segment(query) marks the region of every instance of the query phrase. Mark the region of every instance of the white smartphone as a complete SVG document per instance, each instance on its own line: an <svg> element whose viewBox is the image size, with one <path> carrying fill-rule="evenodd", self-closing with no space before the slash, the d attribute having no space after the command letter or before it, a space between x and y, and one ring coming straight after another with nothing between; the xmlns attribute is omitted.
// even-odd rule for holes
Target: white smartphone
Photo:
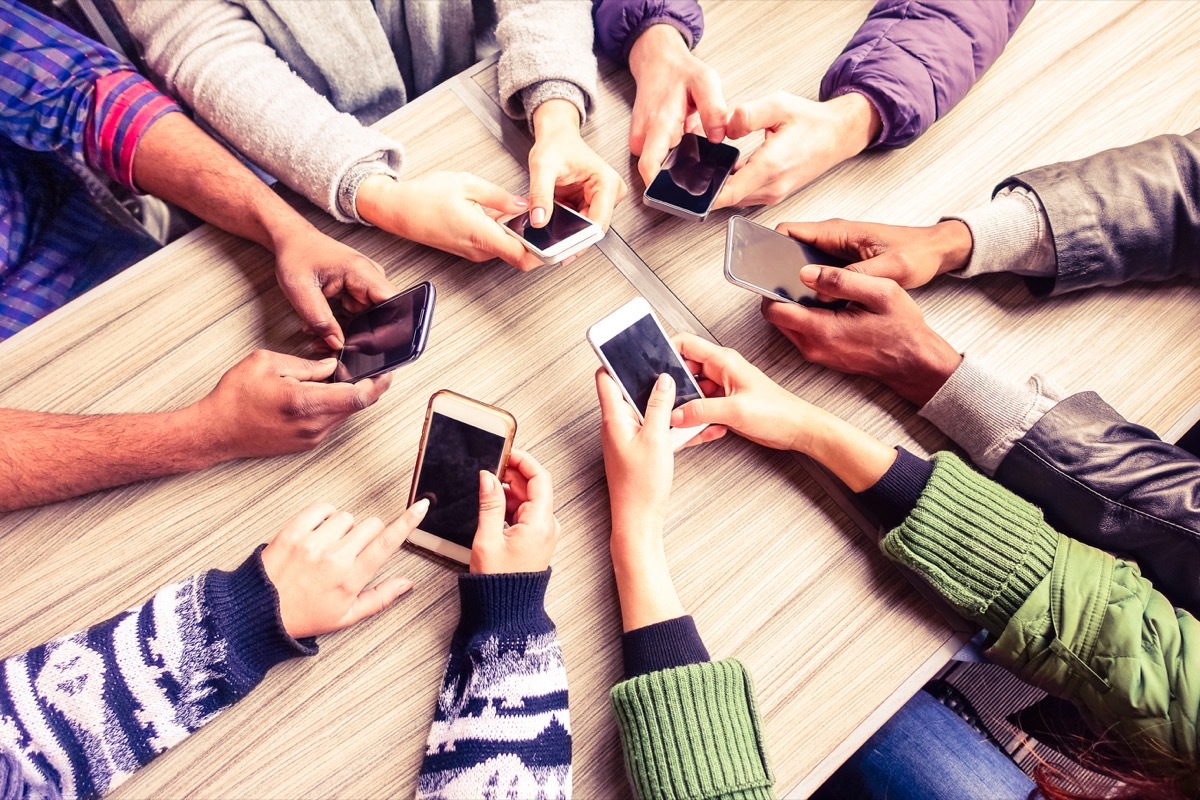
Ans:
<svg viewBox="0 0 1200 800"><path fill-rule="evenodd" d="M828 303L818 301L816 292L803 283L799 276L800 268L809 264L845 267L849 262L740 216L733 216L728 223L724 270L726 279L732 283L773 300L789 302L809 307L840 309L846 306L846 302L841 300Z"/></svg>
<svg viewBox="0 0 1200 800"><path fill-rule="evenodd" d="M429 401L408 505L424 498L430 499L430 507L419 527L411 532L406 541L468 565L479 516L479 473L485 469L503 479L517 425L515 418L506 411L447 390L440 390Z"/></svg>
<svg viewBox="0 0 1200 800"><path fill-rule="evenodd" d="M704 221L710 212L712 205L739 158L739 149L726 143L711 143L706 138L692 134L684 134L679 145L670 151L660 170L643 194L643 204L685 219Z"/></svg>
<svg viewBox="0 0 1200 800"><path fill-rule="evenodd" d="M529 211L501 217L498 221L507 233L517 239L546 265L556 264L596 243L602 239L605 233L600 225L574 210L556 202L549 221L544 228L535 228L529 223Z"/></svg>
<svg viewBox="0 0 1200 800"><path fill-rule="evenodd" d="M648 302L643 297L637 297L588 329L587 338L604 366L620 387L625 398L637 411L639 419L643 419L649 397L659 376L669 372L676 385L675 407L703 396L695 379L685 366ZM688 428L672 428L671 433L672 445L676 450L707 427L702 425Z"/></svg>

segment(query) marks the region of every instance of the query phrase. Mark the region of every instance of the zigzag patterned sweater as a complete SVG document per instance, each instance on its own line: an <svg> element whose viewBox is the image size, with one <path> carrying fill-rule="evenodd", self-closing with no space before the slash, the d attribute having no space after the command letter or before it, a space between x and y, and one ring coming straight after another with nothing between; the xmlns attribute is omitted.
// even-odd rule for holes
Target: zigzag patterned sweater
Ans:
<svg viewBox="0 0 1200 800"><path fill-rule="evenodd" d="M263 569L259 548L234 572L213 570L160 590L150 601L86 630L57 639L0 662L0 800L23 798L90 798L105 795L162 752L188 736L254 688L272 666L292 657L317 653L315 640L292 640L280 623L277 595Z"/></svg>

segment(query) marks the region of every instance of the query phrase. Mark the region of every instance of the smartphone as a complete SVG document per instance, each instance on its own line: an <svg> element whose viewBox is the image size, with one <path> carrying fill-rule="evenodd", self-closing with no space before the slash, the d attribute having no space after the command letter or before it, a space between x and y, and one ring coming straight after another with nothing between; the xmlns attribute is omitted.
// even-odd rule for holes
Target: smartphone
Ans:
<svg viewBox="0 0 1200 800"><path fill-rule="evenodd" d="M600 225L574 210L556 202L549 221L544 228L535 228L530 224L528 211L502 217L498 220L506 232L521 241L523 245L546 265L557 264L602 239L605 232Z"/></svg>
<svg viewBox="0 0 1200 800"><path fill-rule="evenodd" d="M344 325L345 345L337 354L338 362L329 382L354 382L379 375L415 360L424 352L432 319L436 293L434 286L429 282L422 282L367 310Z"/></svg>
<svg viewBox="0 0 1200 800"><path fill-rule="evenodd" d="M799 273L801 267L810 264L845 267L849 262L740 216L729 219L724 270L726 279L734 284L774 300L789 302L809 307L837 309L843 308L848 304L843 300L826 303L817 300L817 294L800 280Z"/></svg>
<svg viewBox="0 0 1200 800"><path fill-rule="evenodd" d="M693 134L684 134L678 146L670 151L660 170L643 194L644 205L687 219L702 221L706 219L717 196L738 160L739 150L734 146L723 143L711 143L706 138Z"/></svg>
<svg viewBox="0 0 1200 800"><path fill-rule="evenodd" d="M479 514L479 472L486 470L503 479L517 425L515 418L506 411L447 390L440 390L431 397L427 409L408 505L424 498L430 499L430 507L419 527L410 533L408 542L468 565Z"/></svg>
<svg viewBox="0 0 1200 800"><path fill-rule="evenodd" d="M588 329L587 338L606 369L619 385L626 400L634 406L640 419L644 418L648 400L659 375L669 372L676 385L675 407L703 396L696 381L673 346L648 302L643 297L637 297ZM671 433L672 446L678 449L707 426L703 425L687 428L672 428Z"/></svg>

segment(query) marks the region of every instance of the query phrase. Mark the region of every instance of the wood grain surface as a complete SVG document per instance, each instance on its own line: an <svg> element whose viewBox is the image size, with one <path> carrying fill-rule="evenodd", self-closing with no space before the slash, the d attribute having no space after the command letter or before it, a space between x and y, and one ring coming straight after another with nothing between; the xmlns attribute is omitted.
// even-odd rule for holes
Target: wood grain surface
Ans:
<svg viewBox="0 0 1200 800"><path fill-rule="evenodd" d="M517 443L551 468L563 531L547 605L564 641L571 694L577 798L628 797L607 691L620 676L619 621L607 545L609 522L592 377L597 361L583 338L586 327L636 294L630 282L595 249L568 266L521 274L500 263L478 265L365 228L341 225L300 203L314 223L383 264L398 287L432 279L439 292L428 352L396 375L391 391L310 454L228 464L204 473L152 481L0 518L0 654L12 654L138 603L164 584L204 568L232 568L308 501L327 500L357 515L395 516L406 499L426 401L436 389L450 388L510 410L519 420ZM681 595L715 657L738 656L753 673L780 794L804 795L915 689L961 636L924 601L793 458L732 438L679 457L666 543ZM1197 24L1197 7L1188 4L1051 2L1038 4L1005 55L955 112L910 149L853 160L779 207L753 212L760 222L839 215L915 224L986 198L993 182L1014 170L1196 125L1195 50L1184 41ZM282 798L411 796L458 607L454 568L406 549L382 573L413 578L412 593L374 620L322 639L320 656L279 666L248 698L131 780L114 797ZM269 253L204 226L0 346L0 404L74 414L172 409L203 396L226 369L255 347L302 353L298 323L275 285ZM918 295L936 328L1014 377L1041 368L1072 388L1096 388L1132 419L1165 427L1196 400L1200 379L1188 336L1200 320L1195 289L1133 288L1035 304L1013 281L999 278L970 285L943 284ZM605 65L600 104L586 135L628 178L632 194L618 209L613 228L674 295L665 297L789 386L888 439L931 450L943 442L904 402L873 385L809 367L758 317L756 300L720 277L725 213L700 226L643 209L626 148L632 82L624 71ZM731 0L704 4L709 28L699 53L722 73L731 102L782 88L814 97L820 76L867 12L868 3ZM378 124L405 144L410 176L435 169L465 170L522 193L527 174L460 99L443 87ZM491 68L472 71L485 89L495 77Z"/></svg>

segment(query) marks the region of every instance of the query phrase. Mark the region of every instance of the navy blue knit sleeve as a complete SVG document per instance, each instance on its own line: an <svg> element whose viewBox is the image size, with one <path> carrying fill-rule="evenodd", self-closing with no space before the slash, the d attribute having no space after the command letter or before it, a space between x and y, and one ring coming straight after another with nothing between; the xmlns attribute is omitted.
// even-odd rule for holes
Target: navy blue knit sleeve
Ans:
<svg viewBox="0 0 1200 800"><path fill-rule="evenodd" d="M418 782L416 798L475 798L493 795L495 787L503 787L505 797L570 796L572 749L565 668L556 629L543 608L550 571L546 572L485 575L471 574L460 576L461 617L450 646L450 651Z"/></svg>
<svg viewBox="0 0 1200 800"><path fill-rule="evenodd" d="M279 617L277 594L263 570L259 549L234 572L212 571L164 588L148 602L83 631L44 644L0 662L0 717L8 725L0 739L0 788L21 787L16 796L96 798L112 791L141 767L194 732L248 692L271 666L291 657L316 652L315 645L300 643L288 636Z"/></svg>
<svg viewBox="0 0 1200 800"><path fill-rule="evenodd" d="M708 662L710 657L691 616L683 616L628 631L622 635L622 647L625 679L630 679L657 671L695 664Z"/></svg>
<svg viewBox="0 0 1200 800"><path fill-rule="evenodd" d="M858 494L867 506L873 510L888 531L896 527L913 511L934 469L930 462L912 454L901 447L896 447L897 457L893 464L877 483Z"/></svg>
<svg viewBox="0 0 1200 800"><path fill-rule="evenodd" d="M604 55L621 62L626 61L637 38L650 27L657 24L667 24L679 30L690 50L700 41L704 28L703 13L697 0L593 0L593 15L597 49Z"/></svg>

